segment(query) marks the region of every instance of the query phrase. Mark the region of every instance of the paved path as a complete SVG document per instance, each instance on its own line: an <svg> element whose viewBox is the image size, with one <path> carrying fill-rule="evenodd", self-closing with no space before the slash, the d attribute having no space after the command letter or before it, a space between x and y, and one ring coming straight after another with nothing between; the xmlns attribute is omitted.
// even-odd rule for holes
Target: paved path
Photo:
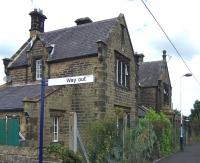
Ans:
<svg viewBox="0 0 200 163"><path fill-rule="evenodd" d="M179 152L166 158L161 160L155 163L200 163L200 142L192 145L189 145L185 147L183 152Z"/></svg>

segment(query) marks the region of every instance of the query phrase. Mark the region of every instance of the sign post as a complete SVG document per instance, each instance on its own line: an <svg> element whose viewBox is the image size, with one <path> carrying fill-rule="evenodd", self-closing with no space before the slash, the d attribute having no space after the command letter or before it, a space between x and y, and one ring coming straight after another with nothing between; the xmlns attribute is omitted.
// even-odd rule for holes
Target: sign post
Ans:
<svg viewBox="0 0 200 163"><path fill-rule="evenodd" d="M48 86L65 85L80 84L85 83L89 83L94 82L94 75L85 75L81 76L67 77L62 78L58 78L48 79ZM41 92L40 113L40 129L39 146L39 163L42 163L43 161L43 137L44 119L44 103L45 89L45 85L46 83L44 77L42 77L41 82Z"/></svg>
<svg viewBox="0 0 200 163"><path fill-rule="evenodd" d="M41 95L40 99L41 97L40 106L40 135L39 140L40 138L39 143L39 163L42 163L43 161L43 136L44 120L44 104L45 88L45 80L43 77L41 80Z"/></svg>
<svg viewBox="0 0 200 163"><path fill-rule="evenodd" d="M68 77L58 78L48 79L48 86L63 85L69 85L76 84L89 83L94 82L94 76L92 75L82 75L84 76L80 76Z"/></svg>

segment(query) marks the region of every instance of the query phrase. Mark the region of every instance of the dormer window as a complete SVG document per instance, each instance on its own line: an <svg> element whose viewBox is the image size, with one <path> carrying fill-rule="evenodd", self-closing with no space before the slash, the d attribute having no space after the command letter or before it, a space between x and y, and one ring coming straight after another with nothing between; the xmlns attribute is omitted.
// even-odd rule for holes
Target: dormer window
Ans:
<svg viewBox="0 0 200 163"><path fill-rule="evenodd" d="M35 68L36 77L36 80L41 80L42 78L42 59L39 59L35 61L36 68L35 66L36 70Z"/></svg>

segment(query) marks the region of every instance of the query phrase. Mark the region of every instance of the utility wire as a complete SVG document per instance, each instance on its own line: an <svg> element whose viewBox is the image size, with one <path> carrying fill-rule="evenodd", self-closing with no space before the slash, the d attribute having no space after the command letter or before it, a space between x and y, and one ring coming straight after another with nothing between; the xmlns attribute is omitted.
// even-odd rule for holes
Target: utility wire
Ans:
<svg viewBox="0 0 200 163"><path fill-rule="evenodd" d="M147 6L143 0L141 0L141 1L145 7L151 15L156 22L159 27L162 31L172 46L175 50L176 52L179 56L183 62L185 66L186 66L188 70L192 75L195 80L200 87L200 82L198 80L195 76L194 73L193 74L191 70L184 59L180 53L171 40L165 31L157 20L153 14Z"/></svg>

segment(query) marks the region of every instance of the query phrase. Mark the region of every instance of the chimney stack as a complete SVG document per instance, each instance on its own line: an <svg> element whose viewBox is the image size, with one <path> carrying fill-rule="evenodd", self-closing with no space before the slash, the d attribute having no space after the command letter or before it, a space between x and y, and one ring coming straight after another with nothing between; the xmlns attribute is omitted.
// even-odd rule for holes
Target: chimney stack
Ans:
<svg viewBox="0 0 200 163"><path fill-rule="evenodd" d="M7 76L8 74L8 66L11 61L12 60L8 58L4 58L3 61L4 67L4 71Z"/></svg>
<svg viewBox="0 0 200 163"><path fill-rule="evenodd" d="M134 53L136 63L142 63L143 62L144 54L140 53L139 55L136 51L135 54Z"/></svg>
<svg viewBox="0 0 200 163"><path fill-rule="evenodd" d="M88 17L83 17L85 18L80 18L76 20L75 21L76 24L79 25L90 23L94 22Z"/></svg>
<svg viewBox="0 0 200 163"><path fill-rule="evenodd" d="M30 35L31 37L35 36L40 33L43 33L44 31L44 23L45 19L46 19L48 18L44 15L43 14L42 10L38 9L33 9L35 10L29 13L29 14L31 17L31 29L28 31L30 31Z"/></svg>
<svg viewBox="0 0 200 163"><path fill-rule="evenodd" d="M164 50L163 51L163 56L162 54L163 60L164 61L166 61L166 55L167 57L166 52L168 51Z"/></svg>

